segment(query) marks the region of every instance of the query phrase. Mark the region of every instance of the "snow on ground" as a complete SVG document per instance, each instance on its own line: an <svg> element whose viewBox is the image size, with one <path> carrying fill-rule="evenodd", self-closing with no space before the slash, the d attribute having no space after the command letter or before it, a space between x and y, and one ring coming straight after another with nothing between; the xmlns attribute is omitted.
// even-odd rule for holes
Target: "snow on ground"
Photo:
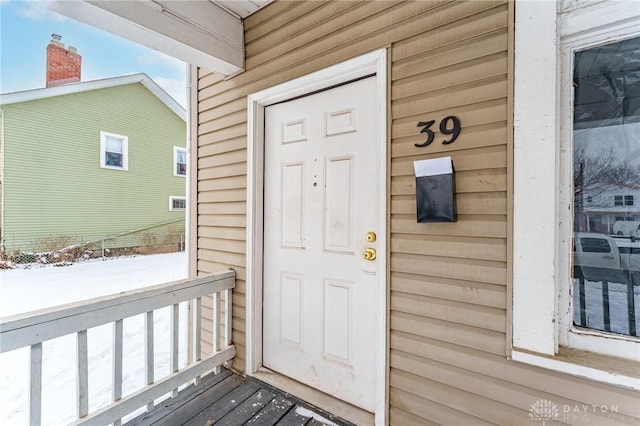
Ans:
<svg viewBox="0 0 640 426"><path fill-rule="evenodd" d="M0 270L0 318L11 315L121 292L137 288L181 279L187 277L187 261L185 253L163 254L81 262L63 267L48 266L29 269ZM76 379L76 338L74 334L43 343L42 424L51 425L67 424L75 419ZM0 354L0 425L28 425L29 354L28 347ZM106 406L111 402L112 382L111 374L113 326L107 325L88 330L89 352L89 411ZM144 362L143 317L139 316L124 321L123 395L133 393L144 386ZM169 375L169 307L155 312L154 318L155 360L155 380ZM187 311L184 303L180 313L180 368L186 364L187 333Z"/></svg>
<svg viewBox="0 0 640 426"><path fill-rule="evenodd" d="M622 334L629 334L629 309L627 298L628 286L618 283L609 283L609 299L610 321L611 332ZM585 281L585 299L587 319L587 326L599 330L605 330L604 323L604 313L602 301L602 282ZM640 326L640 286L633 285L635 314L636 334ZM573 315L574 323L579 324L580 322L579 293L576 284L575 288L573 302L574 306Z"/></svg>

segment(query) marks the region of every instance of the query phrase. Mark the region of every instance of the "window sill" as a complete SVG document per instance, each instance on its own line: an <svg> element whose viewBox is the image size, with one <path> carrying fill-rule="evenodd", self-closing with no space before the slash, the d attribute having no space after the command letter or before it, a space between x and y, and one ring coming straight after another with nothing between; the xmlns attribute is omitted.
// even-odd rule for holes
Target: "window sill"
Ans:
<svg viewBox="0 0 640 426"><path fill-rule="evenodd" d="M550 356L514 348L511 356L512 360L548 369L605 383L616 386L624 387L640 391L640 363L635 361L560 346L558 355Z"/></svg>

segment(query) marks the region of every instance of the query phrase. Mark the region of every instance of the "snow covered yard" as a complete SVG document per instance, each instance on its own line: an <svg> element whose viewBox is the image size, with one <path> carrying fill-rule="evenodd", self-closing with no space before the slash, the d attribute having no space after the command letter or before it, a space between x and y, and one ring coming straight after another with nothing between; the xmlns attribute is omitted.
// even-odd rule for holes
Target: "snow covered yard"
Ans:
<svg viewBox="0 0 640 426"><path fill-rule="evenodd" d="M50 266L0 271L0 317L7 316L181 279L187 276L186 253L163 254L81 262L65 267ZM75 419L76 371L76 337L71 335L43 343L43 363L42 424L51 425L67 424ZM29 379L28 368L29 352L27 347L0 355L0 425L28 425L28 399ZM112 324L88 330L89 352L89 407L91 411L111 403L112 347L113 333ZM131 393L144 386L144 364L143 317L139 316L124 321L123 395ZM169 375L169 308L156 311L154 316L155 360L155 380ZM180 368L186 364L187 335L187 309L184 303L180 311Z"/></svg>

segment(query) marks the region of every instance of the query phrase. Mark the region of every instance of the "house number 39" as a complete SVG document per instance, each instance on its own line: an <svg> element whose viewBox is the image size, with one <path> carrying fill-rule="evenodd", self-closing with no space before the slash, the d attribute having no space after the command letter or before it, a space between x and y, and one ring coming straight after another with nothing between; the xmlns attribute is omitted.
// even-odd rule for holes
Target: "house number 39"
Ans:
<svg viewBox="0 0 640 426"><path fill-rule="evenodd" d="M447 116L440 121L439 128L440 132L445 135L450 135L451 137L442 141L445 145L453 143L458 137L461 131L461 124L459 118L455 116ZM436 120L431 120L429 121L421 121L417 123L417 127L422 127L420 133L425 133L427 137L426 141L419 144L415 144L416 147L425 147L431 144L435 137L434 131L430 129Z"/></svg>

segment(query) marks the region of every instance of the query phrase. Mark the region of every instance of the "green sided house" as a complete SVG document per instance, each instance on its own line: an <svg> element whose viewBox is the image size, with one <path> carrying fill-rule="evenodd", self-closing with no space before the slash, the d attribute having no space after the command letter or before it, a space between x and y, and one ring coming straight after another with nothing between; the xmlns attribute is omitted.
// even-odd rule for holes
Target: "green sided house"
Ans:
<svg viewBox="0 0 640 426"><path fill-rule="evenodd" d="M47 88L5 94L0 97L2 155L0 164L1 194L1 245L3 251L49 251L106 238L105 247L141 246L151 243L181 243L184 234L186 202L186 111L179 104L145 74L133 74L114 78L60 85L47 84Z"/></svg>

